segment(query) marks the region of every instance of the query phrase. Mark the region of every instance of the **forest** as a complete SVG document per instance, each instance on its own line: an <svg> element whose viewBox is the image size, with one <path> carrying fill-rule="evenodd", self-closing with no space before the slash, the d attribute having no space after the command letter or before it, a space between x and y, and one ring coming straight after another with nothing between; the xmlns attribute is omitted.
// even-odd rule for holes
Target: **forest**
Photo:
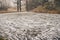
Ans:
<svg viewBox="0 0 60 40"><path fill-rule="evenodd" d="M44 12L44 13L48 11L48 12L52 12L52 13L60 13L59 11L60 11L60 0L21 0L21 4L20 5L21 5L21 7L20 8L23 9L22 7L22 4L24 4L25 8L24 7L25 11L33 11L33 12ZM0 0L0 10L8 10L9 8L17 8L17 0L5 0L3 1L3 0ZM15 11L16 9L14 9ZM23 2L23 1L25 1ZM24 3L25 2L25 3ZM49 11L48 10L49 10Z"/></svg>

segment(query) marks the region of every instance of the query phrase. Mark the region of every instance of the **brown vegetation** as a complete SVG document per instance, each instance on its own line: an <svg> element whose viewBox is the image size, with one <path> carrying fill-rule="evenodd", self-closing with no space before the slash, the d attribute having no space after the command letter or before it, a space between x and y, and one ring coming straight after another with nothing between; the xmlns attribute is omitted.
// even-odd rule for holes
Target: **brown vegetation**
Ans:
<svg viewBox="0 0 60 40"><path fill-rule="evenodd" d="M15 8L8 8L8 10L4 10L0 11L0 13L7 13L16 12L18 10Z"/></svg>
<svg viewBox="0 0 60 40"><path fill-rule="evenodd" d="M32 10L33 12L44 13L50 13L57 14L55 13L59 14L60 12L59 10L54 10L56 9L50 10L49 10L42 6L40 6Z"/></svg>

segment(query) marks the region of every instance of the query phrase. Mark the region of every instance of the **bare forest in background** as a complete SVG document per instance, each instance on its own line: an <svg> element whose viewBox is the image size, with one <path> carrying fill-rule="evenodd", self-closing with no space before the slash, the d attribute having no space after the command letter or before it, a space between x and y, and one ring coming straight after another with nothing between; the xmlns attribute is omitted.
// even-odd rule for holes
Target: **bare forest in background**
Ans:
<svg viewBox="0 0 60 40"><path fill-rule="evenodd" d="M20 3L21 7L19 7L25 11L29 11L38 12L42 13L41 12L45 13L49 12L47 13L60 13L60 0L21 0L21 5ZM0 11L2 10L6 10L5 11L7 10L12 11L14 11L12 10L17 11L17 0L0 0Z"/></svg>

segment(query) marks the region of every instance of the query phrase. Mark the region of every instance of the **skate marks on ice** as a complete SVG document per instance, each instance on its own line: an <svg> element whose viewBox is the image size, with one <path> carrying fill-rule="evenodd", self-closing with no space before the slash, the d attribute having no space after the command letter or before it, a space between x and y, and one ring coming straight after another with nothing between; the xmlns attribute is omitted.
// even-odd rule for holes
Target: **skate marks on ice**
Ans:
<svg viewBox="0 0 60 40"><path fill-rule="evenodd" d="M24 13L20 14L0 14L0 36L2 36L8 39L9 40L59 40L60 38L60 15L58 14L32 14L34 13L27 14L29 13L23 14Z"/></svg>

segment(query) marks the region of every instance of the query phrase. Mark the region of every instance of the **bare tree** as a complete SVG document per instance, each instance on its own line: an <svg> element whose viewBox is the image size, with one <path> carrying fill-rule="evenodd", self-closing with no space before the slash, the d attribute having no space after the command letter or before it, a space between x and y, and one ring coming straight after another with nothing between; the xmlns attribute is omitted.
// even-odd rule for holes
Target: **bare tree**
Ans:
<svg viewBox="0 0 60 40"><path fill-rule="evenodd" d="M9 6L9 0L0 0L0 10L7 10Z"/></svg>
<svg viewBox="0 0 60 40"><path fill-rule="evenodd" d="M21 11L21 0L17 0L17 11Z"/></svg>

